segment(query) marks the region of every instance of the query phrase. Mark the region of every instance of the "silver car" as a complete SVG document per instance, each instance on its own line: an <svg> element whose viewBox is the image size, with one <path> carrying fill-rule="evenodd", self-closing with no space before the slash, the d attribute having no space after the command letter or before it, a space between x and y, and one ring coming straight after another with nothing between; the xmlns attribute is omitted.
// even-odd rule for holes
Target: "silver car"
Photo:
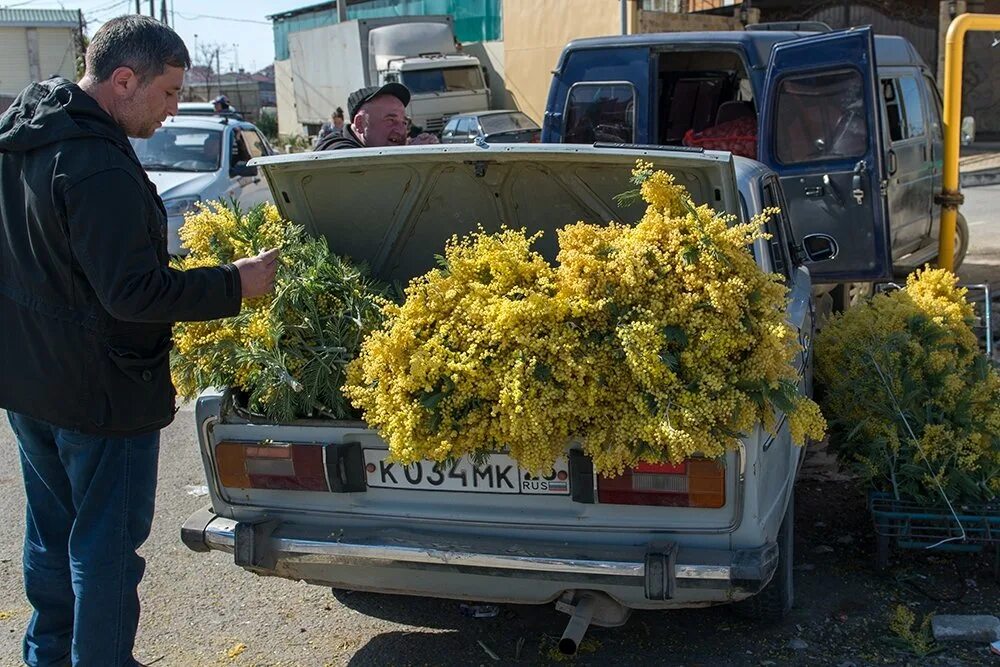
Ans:
<svg viewBox="0 0 1000 667"><path fill-rule="evenodd" d="M655 466L643 474L667 477L654 494L637 489L642 474L609 480L595 473L589 459L572 446L548 475L536 479L499 453L479 469L465 459L446 469L429 464L404 468L386 462L387 444L361 421L307 421L272 423L251 417L231 392L212 390L198 398L195 419L212 504L191 516L181 530L184 543L195 551L220 550L234 554L235 564L251 571L345 589L507 603L555 603L572 616L560 647L572 654L589 623L612 626L624 623L632 609L670 609L736 602L757 617L780 618L792 604L793 483L802 455L783 419L774 436L759 427L724 457L724 468L706 483L704 462L696 458L677 466ZM405 281L434 267L434 257L452 235L507 226L545 231L539 250L554 259L557 229L572 222L639 218L641 206L623 213L612 199L628 187L628 172L638 157L674 174L695 199L744 218L772 205L785 207L776 175L763 165L725 153L552 145L509 144L486 147L463 145L375 149L257 159L283 215L328 240L333 250L368 264L380 279ZM796 359L801 392L811 393L812 310L807 251L816 261L837 253L828 238L809 238L809 250L792 246L789 222L784 214L771 221L772 240L759 240L753 249L762 269L784 273L790 288L789 320L798 331L804 350Z"/></svg>
<svg viewBox="0 0 1000 667"><path fill-rule="evenodd" d="M130 139L139 159L162 199L168 216L168 250L171 255L187 254L178 236L184 214L194 209L196 202L216 200L236 201L244 210L269 199L269 190L255 167L246 165L250 160L273 154L268 143L255 125L226 116L177 116L168 118L149 139Z"/></svg>

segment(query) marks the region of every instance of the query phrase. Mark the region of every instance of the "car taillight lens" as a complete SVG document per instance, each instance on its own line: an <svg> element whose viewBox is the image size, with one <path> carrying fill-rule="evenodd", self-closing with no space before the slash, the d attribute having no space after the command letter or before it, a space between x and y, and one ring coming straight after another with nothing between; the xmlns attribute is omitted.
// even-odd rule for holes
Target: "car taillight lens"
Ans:
<svg viewBox="0 0 1000 667"><path fill-rule="evenodd" d="M255 443L221 442L216 445L216 465L220 482L224 487L239 488L315 491L330 491L324 457L324 447L317 445L273 444L263 445Z"/></svg>
<svg viewBox="0 0 1000 667"><path fill-rule="evenodd" d="M598 502L606 504L617 504L718 508L725 505L725 468L722 461L693 458L676 465L666 464L642 464L616 477L597 476Z"/></svg>

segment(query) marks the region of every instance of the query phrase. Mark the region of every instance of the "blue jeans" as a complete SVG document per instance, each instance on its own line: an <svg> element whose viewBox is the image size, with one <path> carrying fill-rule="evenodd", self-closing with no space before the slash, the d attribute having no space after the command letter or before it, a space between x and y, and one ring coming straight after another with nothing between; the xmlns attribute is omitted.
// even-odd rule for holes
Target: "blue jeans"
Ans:
<svg viewBox="0 0 1000 667"><path fill-rule="evenodd" d="M27 502L23 565L26 595L34 610L23 641L23 659L28 666L64 665L106 667L136 665L132 652L139 616L138 585L144 573L145 562L135 551L149 535L154 507L160 432L131 437L100 437L67 430L12 412L7 415L18 441Z"/></svg>

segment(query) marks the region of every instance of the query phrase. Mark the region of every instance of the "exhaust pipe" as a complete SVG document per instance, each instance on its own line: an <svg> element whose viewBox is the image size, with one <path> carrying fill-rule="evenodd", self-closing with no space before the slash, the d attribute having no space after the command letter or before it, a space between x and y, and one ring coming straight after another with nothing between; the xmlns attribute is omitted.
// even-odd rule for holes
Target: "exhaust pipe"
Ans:
<svg viewBox="0 0 1000 667"><path fill-rule="evenodd" d="M575 604L569 621L558 645L558 650L565 655L575 655L582 640L591 623L595 607L595 598L591 595L584 594Z"/></svg>

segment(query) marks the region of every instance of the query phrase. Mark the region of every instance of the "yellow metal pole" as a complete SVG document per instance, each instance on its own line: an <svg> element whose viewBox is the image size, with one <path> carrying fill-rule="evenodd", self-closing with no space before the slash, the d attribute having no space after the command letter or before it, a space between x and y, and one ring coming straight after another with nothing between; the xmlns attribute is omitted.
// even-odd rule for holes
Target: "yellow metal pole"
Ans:
<svg viewBox="0 0 1000 667"><path fill-rule="evenodd" d="M1000 15L966 13L954 18L946 35L943 121L944 127L944 143L942 191L936 200L941 204L941 216L939 238L938 266L953 271L955 231L958 207L964 199L959 191L959 159L964 39L968 31L1000 31Z"/></svg>

